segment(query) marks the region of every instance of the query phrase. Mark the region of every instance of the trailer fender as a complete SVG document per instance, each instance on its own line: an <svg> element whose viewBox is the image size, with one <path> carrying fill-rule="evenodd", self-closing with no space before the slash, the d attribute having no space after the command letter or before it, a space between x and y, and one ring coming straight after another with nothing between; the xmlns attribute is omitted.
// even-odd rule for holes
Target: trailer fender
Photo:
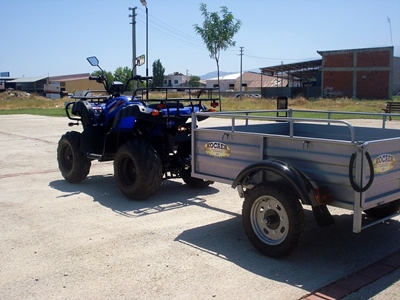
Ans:
<svg viewBox="0 0 400 300"><path fill-rule="evenodd" d="M313 186L306 176L292 166L291 166L284 162L276 160L264 160L266 161L257 162L249 165L240 172L233 182L231 186L233 188L240 186L239 193L241 197L245 197L241 186L246 186L257 173L264 171L271 172L285 180L288 185L295 191L303 204L311 205L312 207L314 217L318 226L325 227L334 223L334 220L329 211L326 205L322 205L318 204L313 191Z"/></svg>
<svg viewBox="0 0 400 300"><path fill-rule="evenodd" d="M265 160L251 164L242 170L237 176L230 187L235 188L239 185L244 186L248 184L255 175L262 171L266 171L271 172L277 175L286 181L290 186L297 194L301 200L305 204L313 205L318 205L308 194L312 186L311 184L305 176L295 168L291 166L284 162L276 160Z"/></svg>

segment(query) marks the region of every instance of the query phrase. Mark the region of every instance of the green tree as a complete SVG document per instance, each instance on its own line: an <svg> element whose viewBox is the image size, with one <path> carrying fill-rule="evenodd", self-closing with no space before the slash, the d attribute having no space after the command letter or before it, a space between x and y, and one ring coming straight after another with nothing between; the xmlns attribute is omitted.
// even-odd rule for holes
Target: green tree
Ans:
<svg viewBox="0 0 400 300"><path fill-rule="evenodd" d="M128 80L132 78L132 70L128 67L123 67L125 68L119 67L114 71L114 79L115 81L119 81L125 84L129 81ZM128 86L127 85L126 91L132 91L133 87L133 83L131 80Z"/></svg>
<svg viewBox="0 0 400 300"><path fill-rule="evenodd" d="M93 76L104 75L109 85L114 81L114 77L112 73L110 72L104 71L104 74L102 70L97 70L93 72L92 71L91 76Z"/></svg>
<svg viewBox="0 0 400 300"><path fill-rule="evenodd" d="M199 87L200 85L200 77L196 76L190 76L188 83L189 86L192 87Z"/></svg>
<svg viewBox="0 0 400 300"><path fill-rule="evenodd" d="M153 68L153 78L152 87L162 87L164 82L164 75L165 69L159 59L155 61L154 61L152 66Z"/></svg>
<svg viewBox="0 0 400 300"><path fill-rule="evenodd" d="M194 29L197 34L201 36L209 52L211 58L215 59L217 67L218 85L220 92L219 66L220 54L221 50L227 50L231 46L235 46L236 42L233 40L233 36L238 32L242 24L240 20L235 19L231 12L229 12L226 6L221 6L221 16L216 12L208 13L206 4L202 3L200 5L200 10L204 18L204 21L202 27L196 24L194 25Z"/></svg>

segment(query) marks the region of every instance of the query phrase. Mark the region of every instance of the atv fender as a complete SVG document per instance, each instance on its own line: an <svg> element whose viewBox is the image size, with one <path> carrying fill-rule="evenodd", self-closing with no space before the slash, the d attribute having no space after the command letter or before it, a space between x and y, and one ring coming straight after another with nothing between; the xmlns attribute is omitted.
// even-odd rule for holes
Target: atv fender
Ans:
<svg viewBox="0 0 400 300"><path fill-rule="evenodd" d="M79 116L84 127L87 127L93 125L94 121L94 113L92 107L89 102L85 101L78 101L73 104L72 110L72 114L75 115Z"/></svg>

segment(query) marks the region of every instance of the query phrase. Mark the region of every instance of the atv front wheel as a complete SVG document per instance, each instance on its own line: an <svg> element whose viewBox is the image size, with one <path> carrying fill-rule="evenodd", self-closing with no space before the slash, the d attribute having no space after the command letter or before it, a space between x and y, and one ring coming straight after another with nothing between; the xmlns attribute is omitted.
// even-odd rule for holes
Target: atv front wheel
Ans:
<svg viewBox="0 0 400 300"><path fill-rule="evenodd" d="M91 165L91 162L82 151L80 147L81 135L80 133L74 131L70 131L63 135L59 141L57 151L57 157L59 168L63 177L70 183L77 183L85 179L89 173Z"/></svg>
<svg viewBox="0 0 400 300"><path fill-rule="evenodd" d="M115 156L114 163L114 177L119 188L124 195L133 200L142 200L155 194L162 183L162 165L160 157L150 144L141 140L132 140L122 145L118 150Z"/></svg>

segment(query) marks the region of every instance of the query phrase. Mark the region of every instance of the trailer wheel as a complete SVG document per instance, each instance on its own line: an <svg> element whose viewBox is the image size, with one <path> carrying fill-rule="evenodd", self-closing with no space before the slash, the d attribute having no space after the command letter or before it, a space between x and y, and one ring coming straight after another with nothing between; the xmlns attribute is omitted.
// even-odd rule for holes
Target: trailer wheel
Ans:
<svg viewBox="0 0 400 300"><path fill-rule="evenodd" d="M76 183L80 182L86 178L89 173L91 165L91 162L82 151L80 147L81 133L72 131L63 135L59 141L57 151L57 157L58 165L62 175L68 182L72 183Z"/></svg>
<svg viewBox="0 0 400 300"><path fill-rule="evenodd" d="M384 205L365 210L364 212L370 217L373 218L384 218L396 213L400 210L400 199L395 201L394 201Z"/></svg>
<svg viewBox="0 0 400 300"><path fill-rule="evenodd" d="M248 192L245 198L242 211L244 228L247 235L252 244L262 253L267 256L276 257L286 254L294 248L301 240L304 228L304 211L298 198L292 190L284 186L275 184L269 185L261 184L256 186Z"/></svg>
<svg viewBox="0 0 400 300"><path fill-rule="evenodd" d="M155 194L162 183L162 164L159 156L152 146L146 142L141 140L132 140L122 145L118 150L115 156L114 163L114 177L119 188L124 195L133 200L142 200Z"/></svg>
<svg viewBox="0 0 400 300"><path fill-rule="evenodd" d="M189 186L193 188L204 188L214 183L213 181L204 180L199 178L192 177L191 174L191 167L187 168L188 169L182 168L182 169L180 173L180 176L185 183ZM180 144L178 148L177 155L183 160L187 159L189 156L191 160L191 146L190 141L185 141Z"/></svg>

